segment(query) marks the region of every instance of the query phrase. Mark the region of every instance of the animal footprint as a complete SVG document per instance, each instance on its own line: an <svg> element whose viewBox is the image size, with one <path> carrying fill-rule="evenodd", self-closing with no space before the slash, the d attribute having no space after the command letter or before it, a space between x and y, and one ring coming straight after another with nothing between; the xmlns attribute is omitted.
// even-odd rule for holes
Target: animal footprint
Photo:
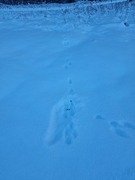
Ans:
<svg viewBox="0 0 135 180"><path fill-rule="evenodd" d="M130 137L129 134L129 130L135 130L135 125L131 123L126 121L121 121L123 120L119 121L110 121L109 124L104 117L100 115L96 115L95 119L99 121L103 122L103 121L108 123L109 127L112 132L113 132L118 136L123 137L121 138L126 138Z"/></svg>
<svg viewBox="0 0 135 180"><path fill-rule="evenodd" d="M66 128L64 134L65 132L64 137L64 139L66 144L71 144L73 140L73 139L77 137L77 132L74 127L74 125L71 121L70 123Z"/></svg>
<svg viewBox="0 0 135 180"><path fill-rule="evenodd" d="M123 126L126 128L129 128L135 130L135 125L132 124L128 122L123 122Z"/></svg>
<svg viewBox="0 0 135 180"><path fill-rule="evenodd" d="M102 115L98 115L94 118L97 120L104 120L104 117L100 116Z"/></svg>
<svg viewBox="0 0 135 180"><path fill-rule="evenodd" d="M62 43L65 47L69 46L70 42L67 38L64 38L64 39Z"/></svg>
<svg viewBox="0 0 135 180"><path fill-rule="evenodd" d="M71 144L73 141L73 139L77 137L77 132L75 129L74 121L76 120L75 117L76 113L75 104L74 104L72 99L68 97L66 98L61 100L56 104L53 107L51 113L49 126L47 131L46 134L45 140L48 145L52 145L56 143L61 140L65 140L63 141L67 144Z"/></svg>
<svg viewBox="0 0 135 180"><path fill-rule="evenodd" d="M65 64L64 65L65 70L66 69L70 68L72 64L69 57L68 59L67 57Z"/></svg>
<svg viewBox="0 0 135 180"><path fill-rule="evenodd" d="M129 135L127 131L129 130L127 129L133 129L134 131L135 127L133 124L132 124L128 122L124 121L111 121L110 124L110 128L114 133L115 131L115 134L121 137L125 138L129 137Z"/></svg>

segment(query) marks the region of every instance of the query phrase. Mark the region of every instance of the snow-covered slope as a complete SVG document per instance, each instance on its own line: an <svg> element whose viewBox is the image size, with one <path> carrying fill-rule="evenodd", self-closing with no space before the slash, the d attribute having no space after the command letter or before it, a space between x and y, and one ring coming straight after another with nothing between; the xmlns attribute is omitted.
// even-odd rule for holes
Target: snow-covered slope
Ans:
<svg viewBox="0 0 135 180"><path fill-rule="evenodd" d="M1 16L0 21L0 180L135 180L135 72L135 30L133 6L128 14L129 27L124 26L123 22L125 9L123 7L122 11L117 12L114 17L114 11L112 8L107 15L105 10L100 25L94 22L99 22L99 12L91 17L84 13L77 16L73 13L68 13L65 17L60 14L55 14L53 10L43 18L40 14L29 14L29 10L22 15L22 10L15 13L12 11L8 12L2 8L0 12ZM80 16L80 21L75 20ZM60 18L53 19L55 16Z"/></svg>
<svg viewBox="0 0 135 180"><path fill-rule="evenodd" d="M118 1L113 1L107 2L109 1L93 3L89 2L81 2L70 4L53 4L43 5L15 6L4 6L4 5L0 7L0 21L8 22L8 19L11 23L11 20L15 22L16 20L17 24L23 24L24 26L28 25L34 27L50 30L54 30L58 29L60 30L64 29L65 30L74 29L74 27L78 28L82 28L82 25L88 26L95 25L110 23L119 23L124 22L128 15L128 21L129 19L130 23L134 23L135 21L135 5L134 1L130 3L127 3L129 2L124 0L120 0Z"/></svg>

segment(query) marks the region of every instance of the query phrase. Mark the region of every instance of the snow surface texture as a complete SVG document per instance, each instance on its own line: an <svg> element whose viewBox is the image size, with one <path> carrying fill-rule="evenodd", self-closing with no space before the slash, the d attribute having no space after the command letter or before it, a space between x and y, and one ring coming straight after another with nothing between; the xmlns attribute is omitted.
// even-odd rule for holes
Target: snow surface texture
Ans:
<svg viewBox="0 0 135 180"><path fill-rule="evenodd" d="M62 139L63 139L66 144L72 144L74 138L75 139L77 136L77 131L75 125L76 123L77 125L77 111L79 111L81 104L79 99L75 93L73 88L73 84L72 80L69 76L70 73L69 70L71 68L72 64L69 57L67 57L64 66L64 68L67 73L67 83L68 91L67 96L63 98L56 103L53 107L51 111L49 126L46 133L45 138L45 142L49 145L53 145ZM64 38L63 45L66 46L67 46L69 42L65 39Z"/></svg>
<svg viewBox="0 0 135 180"><path fill-rule="evenodd" d="M46 5L38 5L21 6L14 7L10 6L3 6L1 7L0 16L0 20L9 21L13 19L18 22L18 25L24 24L28 26L33 26L33 25L37 28L41 28L45 30L62 30L62 29L66 30L70 30L76 28L82 29L82 25L88 27L92 25L96 25L114 22L117 23L123 22L126 20L125 19L130 21L132 24L135 20L135 3L134 1L128 5L128 1L124 0L120 0L118 1L111 1L95 3L87 2L79 2L71 4L63 5L54 4ZM129 9L130 6L130 13L128 13Z"/></svg>
<svg viewBox="0 0 135 180"><path fill-rule="evenodd" d="M37 6L12 6L1 6L0 13L0 180L135 180L135 47L135 21L134 1L129 8L125 1L117 4L112 1L111 3L95 4L79 2L76 4ZM124 25L125 19L129 26Z"/></svg>
<svg viewBox="0 0 135 180"><path fill-rule="evenodd" d="M74 103L73 102L72 98L66 98L62 100L55 105L54 106L52 109L51 114L49 127L47 131L46 140L46 142L50 145L54 144L64 136L64 140L66 144L71 144L73 139L77 136L77 133L75 129L74 130L75 116L76 112Z"/></svg>
<svg viewBox="0 0 135 180"><path fill-rule="evenodd" d="M115 121L110 121L108 124L110 128L111 131L112 129L112 133L113 132L118 136L122 137L123 138L127 138L131 136L128 134L128 129L129 131L131 130L135 130L135 125L127 121L119 120ZM105 118L101 117L103 116L98 115L97 114L96 119L101 120L105 120Z"/></svg>

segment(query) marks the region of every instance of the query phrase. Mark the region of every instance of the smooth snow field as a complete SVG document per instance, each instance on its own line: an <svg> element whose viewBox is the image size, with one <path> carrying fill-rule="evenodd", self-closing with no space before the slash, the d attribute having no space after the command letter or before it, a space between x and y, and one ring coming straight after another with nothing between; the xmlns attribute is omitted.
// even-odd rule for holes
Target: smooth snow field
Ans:
<svg viewBox="0 0 135 180"><path fill-rule="evenodd" d="M92 5L77 2L77 4L67 5L25 6L1 6L0 11L0 180L135 180L135 9L134 5L122 4L112 4ZM124 21L128 22L126 28Z"/></svg>

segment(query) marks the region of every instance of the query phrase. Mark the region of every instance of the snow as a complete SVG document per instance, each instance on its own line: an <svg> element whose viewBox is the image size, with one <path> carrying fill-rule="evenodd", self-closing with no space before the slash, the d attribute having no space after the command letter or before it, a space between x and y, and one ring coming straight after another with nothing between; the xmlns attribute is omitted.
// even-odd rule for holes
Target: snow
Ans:
<svg viewBox="0 0 135 180"><path fill-rule="evenodd" d="M0 120L0 180L89 180L135 180L135 90L135 23L134 5L130 7L127 17L129 23L129 27L124 26L124 19L126 10L126 6L121 6L120 10L104 8L104 11L95 11L91 14L81 11L69 11L77 5L64 5L59 7L55 4L53 9L53 5L43 6L44 11L37 10L31 13L30 7L23 7L1 8L0 15ZM68 10L66 14L61 13L63 7ZM84 3L79 3L80 10Z"/></svg>

